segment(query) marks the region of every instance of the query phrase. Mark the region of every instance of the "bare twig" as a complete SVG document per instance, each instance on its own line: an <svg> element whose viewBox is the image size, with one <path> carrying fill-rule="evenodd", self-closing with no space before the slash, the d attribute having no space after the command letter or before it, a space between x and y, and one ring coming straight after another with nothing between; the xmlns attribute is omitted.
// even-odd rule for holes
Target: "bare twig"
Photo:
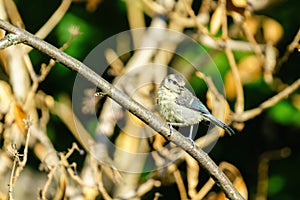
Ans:
<svg viewBox="0 0 300 200"><path fill-rule="evenodd" d="M257 193L255 199L258 200L265 200L267 199L268 183L268 178L269 162L272 160L279 160L288 157L291 153L291 152L290 148L286 147L281 149L266 152L261 155L260 158L258 169L258 176Z"/></svg>
<svg viewBox="0 0 300 200"><path fill-rule="evenodd" d="M13 156L14 159L13 166L10 178L9 187L9 199L11 200L15 199L13 197L13 188L15 183L21 172L25 166L27 161L28 149L29 142L30 136L30 127L31 125L30 118L24 120L25 125L27 132L24 150L24 152L23 154L19 154L19 153L17 150L15 145L12 145L12 152L10 152ZM23 158L21 161L20 156L23 156Z"/></svg>
<svg viewBox="0 0 300 200"><path fill-rule="evenodd" d="M15 199L13 197L13 191L15 180L15 175L17 166L20 161L19 154L13 145L12 147L13 153L12 151L14 158L13 167L11 172L9 184L9 192L8 190L9 195L9 199L11 200Z"/></svg>
<svg viewBox="0 0 300 200"><path fill-rule="evenodd" d="M247 26L245 22L243 22L242 25L242 29L248 41L249 41L251 46L252 46L253 50L256 54L258 56L263 60L264 58L262 51L254 37L255 36L251 34L248 27Z"/></svg>
<svg viewBox="0 0 300 200"><path fill-rule="evenodd" d="M3 2L7 11L7 14L11 22L18 27L23 28L25 27L22 19L16 5L15 4L13 0L4 0Z"/></svg>
<svg viewBox="0 0 300 200"><path fill-rule="evenodd" d="M225 49L224 49L230 66L232 71L234 82L235 80L235 84L237 93L237 98L235 106L235 111L236 113L240 113L243 112L244 108L244 96L242 84L241 79L239 75L236 62L232 51L230 47L226 44ZM226 2L225 0L221 0L220 3L221 8L224 9L223 15L222 18L222 35L223 39L227 40L228 36L228 28L226 10Z"/></svg>
<svg viewBox="0 0 300 200"><path fill-rule="evenodd" d="M150 179L148 180L144 183L139 186L139 188L137 188L136 196L141 197L148 192L154 187L160 187L162 183L161 182L161 181L153 179Z"/></svg>
<svg viewBox="0 0 300 200"><path fill-rule="evenodd" d="M188 13L194 21L199 31L204 34L209 34L209 33L206 27L205 27L201 24L197 18L197 17L194 12L190 5L189 6L187 2L186 1L188 0L184 0L184 2L186 9Z"/></svg>
<svg viewBox="0 0 300 200"><path fill-rule="evenodd" d="M43 39L50 33L59 22L65 14L70 6L72 2L72 0L62 0L61 4L53 14L48 20L39 30L35 35L37 37ZM32 48L28 46L24 46L24 52L28 53Z"/></svg>
<svg viewBox="0 0 300 200"><path fill-rule="evenodd" d="M300 87L300 78L297 80L292 84L274 96L264 102L254 109L248 110L242 113L235 113L233 116L233 120L239 122L243 122L253 118L257 116L263 112L265 110L271 107L283 99L286 98L296 90Z"/></svg>
<svg viewBox="0 0 300 200"><path fill-rule="evenodd" d="M285 53L278 61L277 64L277 70L281 67L284 62L286 62L289 56L293 51L294 49L298 47L299 49L300 33L300 27L296 35L291 43L292 44L289 44Z"/></svg>
<svg viewBox="0 0 300 200"><path fill-rule="evenodd" d="M113 86L81 62L61 51L48 43L36 37L24 30L18 28L0 19L0 27L21 37L25 40L25 43L41 51L73 70L79 73L88 80L98 87L110 97L146 123L156 131L163 135L163 136L179 146L187 152L198 161L201 166L208 171L211 176L222 189L228 198L233 199L243 199L243 198L234 187L227 177L225 175L217 166L209 156L203 150L196 147L186 138L183 135L176 131L170 136L170 129L167 123L163 122L158 116L144 108L142 105L134 101L129 97Z"/></svg>
<svg viewBox="0 0 300 200"><path fill-rule="evenodd" d="M208 193L212 188L214 186L215 182L214 183L213 179L209 178L209 180L203 185L199 191L193 198L194 199L203 199Z"/></svg>
<svg viewBox="0 0 300 200"><path fill-rule="evenodd" d="M46 196L48 189L52 181L54 174L55 170L56 172L57 166L57 165L54 166L49 169L50 170L47 176L47 180L43 188L40 192L40 195L42 200L46 200L47 199Z"/></svg>
<svg viewBox="0 0 300 200"><path fill-rule="evenodd" d="M231 49L227 46L225 48L225 53L228 59L232 72L236 87L237 94L237 98L235 106L235 112L238 113L242 113L244 109L244 93L241 80L237 67L236 61L235 61L233 53Z"/></svg>
<svg viewBox="0 0 300 200"><path fill-rule="evenodd" d="M224 45L223 46L224 42L222 39L219 39L212 37L211 36L202 34L203 35L199 35L197 39L202 44L214 49L221 49ZM240 41L229 39L226 40L226 45L232 49L232 50L239 51L243 51L252 52L253 50L252 45L248 42L244 41ZM258 44L258 46L261 50L265 49L265 45L263 44Z"/></svg>
<svg viewBox="0 0 300 200"><path fill-rule="evenodd" d="M102 173L103 173L101 169L101 167L96 161L93 157L94 156L90 156L90 162L93 173L95 177L95 179L97 182L97 187L99 191L102 195L102 197L106 200L110 200L112 199L106 190L103 183L102 177Z"/></svg>
<svg viewBox="0 0 300 200"><path fill-rule="evenodd" d="M186 189L181 175L180 172L176 166L177 165L172 164L174 165L169 166L169 168L175 168L171 171L173 171L173 174L178 188L180 196L180 199L188 199Z"/></svg>
<svg viewBox="0 0 300 200"><path fill-rule="evenodd" d="M193 198L197 193L197 186L199 182L199 176L200 168L197 162L190 156L186 154L185 159L185 160L187 164L187 170L186 174L188 185L188 193L191 198Z"/></svg>

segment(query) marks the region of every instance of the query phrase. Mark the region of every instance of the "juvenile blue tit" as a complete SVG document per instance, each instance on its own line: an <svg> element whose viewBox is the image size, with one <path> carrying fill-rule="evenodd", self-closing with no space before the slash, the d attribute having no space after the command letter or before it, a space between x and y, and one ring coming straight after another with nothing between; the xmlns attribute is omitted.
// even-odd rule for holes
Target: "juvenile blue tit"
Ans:
<svg viewBox="0 0 300 200"><path fill-rule="evenodd" d="M209 121L214 124L224 129L230 135L235 133L231 128L211 115L211 114L201 101L192 94L185 86L185 81L182 75L178 74L170 74L163 80L158 90L157 99L158 108L161 115L168 121L170 125L181 126L191 126L200 122L203 120ZM190 139L192 130L191 128Z"/></svg>

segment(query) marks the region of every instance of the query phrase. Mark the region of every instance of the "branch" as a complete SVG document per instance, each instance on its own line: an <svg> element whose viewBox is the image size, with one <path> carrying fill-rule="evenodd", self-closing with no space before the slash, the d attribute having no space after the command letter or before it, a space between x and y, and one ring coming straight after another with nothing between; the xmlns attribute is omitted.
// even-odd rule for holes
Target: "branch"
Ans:
<svg viewBox="0 0 300 200"><path fill-rule="evenodd" d="M20 36L19 35L11 34L7 34L5 37L0 40L0 50L4 49L10 46L15 45L22 42L22 40Z"/></svg>
<svg viewBox="0 0 300 200"><path fill-rule="evenodd" d="M243 199L243 198L234 187L230 181L207 154L201 149L194 146L187 137L186 138L178 132L174 130L174 134L170 135L170 130L168 124L162 121L158 116L146 109L140 104L134 101L129 97L113 86L81 62L61 51L50 44L34 36L28 32L12 25L5 21L0 20L0 27L10 32L20 36L21 39L25 41L25 43L48 55L69 68L77 72L94 84L110 97L143 121L156 131L172 142L176 144L196 159L203 168L208 171L211 176L221 188L229 199Z"/></svg>
<svg viewBox="0 0 300 200"><path fill-rule="evenodd" d="M257 116L263 112L265 110L271 107L276 104L283 99L286 98L296 90L300 87L300 78L294 82L294 83L287 87L283 90L274 96L262 103L256 108L251 109L243 112L244 113L238 113L234 114L233 119L235 121L239 122L243 122L253 118Z"/></svg>

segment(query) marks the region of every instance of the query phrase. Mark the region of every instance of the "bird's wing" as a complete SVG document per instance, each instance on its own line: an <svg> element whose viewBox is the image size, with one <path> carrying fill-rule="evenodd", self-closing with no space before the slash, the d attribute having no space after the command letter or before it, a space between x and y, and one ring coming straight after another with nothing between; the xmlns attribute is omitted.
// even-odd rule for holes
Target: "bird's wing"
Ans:
<svg viewBox="0 0 300 200"><path fill-rule="evenodd" d="M212 116L208 110L201 101L192 94L188 89L184 89L176 99L176 102L177 104L196 111L200 112L204 117L207 120L218 126L222 128L231 135L233 135L235 132L228 126L219 120Z"/></svg>
<svg viewBox="0 0 300 200"><path fill-rule="evenodd" d="M176 103L180 105L196 111L203 113L210 114L210 112L208 110L199 99L194 96L188 89L184 88L184 90L182 90L180 94L176 99Z"/></svg>

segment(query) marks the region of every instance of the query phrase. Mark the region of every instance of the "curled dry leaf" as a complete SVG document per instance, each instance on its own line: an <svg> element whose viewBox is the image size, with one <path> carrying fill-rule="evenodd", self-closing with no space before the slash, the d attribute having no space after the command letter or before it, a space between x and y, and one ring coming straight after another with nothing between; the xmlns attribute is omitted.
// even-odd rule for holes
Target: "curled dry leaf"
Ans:
<svg viewBox="0 0 300 200"><path fill-rule="evenodd" d="M200 168L197 161L190 156L191 155L186 155L185 158L187 165L187 173L186 173L188 185L188 193L190 197L195 197L197 193L197 188L199 181L199 176Z"/></svg>
<svg viewBox="0 0 300 200"><path fill-rule="evenodd" d="M235 19L239 20L240 18L242 21L242 16L244 16L245 10L247 6L247 0L227 0L226 3L226 9L229 14Z"/></svg>
<svg viewBox="0 0 300 200"><path fill-rule="evenodd" d="M15 122L18 128L23 135L26 136L26 129L24 121L26 118L26 114L20 105L19 105L15 103L10 85L6 82L0 80L0 114L6 114L5 117L5 123L10 125L14 123Z"/></svg>
<svg viewBox="0 0 300 200"><path fill-rule="evenodd" d="M262 15L258 15L256 16L247 16L244 22L244 27L248 29L246 30L257 39L257 42L266 43L264 42L271 43L274 45L277 44L282 37L284 33L284 31L282 25L275 20L271 18Z"/></svg>
<svg viewBox="0 0 300 200"><path fill-rule="evenodd" d="M221 162L219 166L220 168L226 175L231 181L235 187L244 199L248 199L248 191L247 187L239 170L233 165L227 162ZM226 200L227 199L224 193L222 192L218 194L218 198L215 199L222 200Z"/></svg>
<svg viewBox="0 0 300 200"><path fill-rule="evenodd" d="M97 188L89 187L83 187L83 191L82 192L85 200L86 199L97 199L97 195L99 195L99 192Z"/></svg>
<svg viewBox="0 0 300 200"><path fill-rule="evenodd" d="M247 5L247 0L232 0L232 4L237 7L246 7Z"/></svg>
<svg viewBox="0 0 300 200"><path fill-rule="evenodd" d="M25 112L20 105L16 104L15 103L13 109L14 109L13 113L14 112L15 121L17 126L23 135L26 136L26 123L25 125L24 121L27 117L26 118L26 114Z"/></svg>
<svg viewBox="0 0 300 200"><path fill-rule="evenodd" d="M249 83L257 81L261 76L262 68L262 63L259 57L255 55L250 55L240 60L240 61L238 64L238 69L240 77L241 77L242 83Z"/></svg>
<svg viewBox="0 0 300 200"><path fill-rule="evenodd" d="M259 27L259 23L257 18L250 16L246 18L244 22L245 27L247 27L248 32L252 35L254 36L257 32Z"/></svg>
<svg viewBox="0 0 300 200"><path fill-rule="evenodd" d="M264 39L268 42L272 42L272 44L277 44L280 39L282 38L284 31L282 25L275 20L267 17L264 17L262 21L262 26L264 37Z"/></svg>
<svg viewBox="0 0 300 200"><path fill-rule="evenodd" d="M210 30L211 34L215 35L219 30L221 26L222 22L222 17L225 15L223 14L224 10L220 7L217 7L217 8L212 15L210 23Z"/></svg>

